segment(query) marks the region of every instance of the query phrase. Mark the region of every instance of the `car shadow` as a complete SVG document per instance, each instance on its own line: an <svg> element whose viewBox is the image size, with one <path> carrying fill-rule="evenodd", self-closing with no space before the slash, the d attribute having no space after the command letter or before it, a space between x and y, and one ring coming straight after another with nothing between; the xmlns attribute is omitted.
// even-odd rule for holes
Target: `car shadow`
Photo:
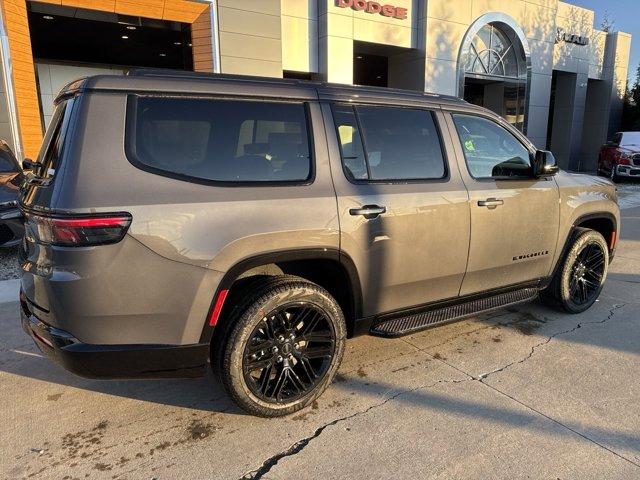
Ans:
<svg viewBox="0 0 640 480"><path fill-rule="evenodd" d="M194 379L123 380L102 380L86 379L73 375L45 357L20 327L18 302L0 305L0 327L3 333L0 343L0 372L64 386L127 398L203 411L244 415L228 397L209 368L204 378ZM579 324L584 317L586 323L598 323L606 321L609 307L596 318L578 315L566 317L538 303L534 303L500 310L494 313L475 317L474 322L515 330L521 334L546 337L552 325L564 318L572 318ZM617 339L607 335L597 337L581 335L563 338L565 341L586 344L614 351L638 354L637 344L629 339ZM636 275L615 274L616 280L622 281L629 276L628 288L637 288ZM608 297L606 289L604 296L611 307L624 303L623 298ZM617 293L617 288L609 285L610 290ZM424 330L421 335L430 333ZM634 294L629 291L625 295Z"/></svg>

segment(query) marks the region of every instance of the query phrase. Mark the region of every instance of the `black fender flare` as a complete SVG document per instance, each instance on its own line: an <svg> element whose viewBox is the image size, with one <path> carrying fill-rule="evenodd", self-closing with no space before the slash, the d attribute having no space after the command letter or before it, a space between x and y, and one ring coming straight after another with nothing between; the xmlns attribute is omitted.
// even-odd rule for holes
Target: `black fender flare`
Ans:
<svg viewBox="0 0 640 480"><path fill-rule="evenodd" d="M284 250L257 254L239 261L230 268L224 275L211 301L207 316L204 320L203 328L200 339L200 343L211 343L215 327L210 326L208 321L215 307L216 300L222 290L229 290L242 273L259 266L288 261L321 260L331 260L340 264L345 269L351 288L352 309L355 319L362 317L362 291L359 276L354 262L348 255L335 248L302 248L304 249Z"/></svg>

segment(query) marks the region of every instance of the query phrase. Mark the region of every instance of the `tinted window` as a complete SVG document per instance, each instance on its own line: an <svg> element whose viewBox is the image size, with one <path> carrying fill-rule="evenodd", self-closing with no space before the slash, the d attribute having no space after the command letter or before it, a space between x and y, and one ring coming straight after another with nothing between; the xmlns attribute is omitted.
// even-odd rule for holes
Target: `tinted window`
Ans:
<svg viewBox="0 0 640 480"><path fill-rule="evenodd" d="M137 99L134 121L129 125L135 129L130 134L129 151L134 160L146 166L176 175L214 181L255 182L305 181L310 177L311 168L305 106L301 103L281 103L227 100L142 97Z"/></svg>
<svg viewBox="0 0 640 480"><path fill-rule="evenodd" d="M461 115L454 115L453 117L465 156L469 171L474 178L530 177L532 172L530 162L530 154L527 148L513 135L505 129L492 121L480 117Z"/></svg>
<svg viewBox="0 0 640 480"><path fill-rule="evenodd" d="M360 134L354 110L351 106L339 106L334 106L333 113L339 139L344 169L347 177L353 180L365 180L369 178L364 151Z"/></svg>
<svg viewBox="0 0 640 480"><path fill-rule="evenodd" d="M53 177L62 157L62 151L71 113L73 100L62 103L57 106L45 136L43 143L43 147L39 153L38 162L43 165L32 173L36 176L42 178L49 178Z"/></svg>
<svg viewBox="0 0 640 480"><path fill-rule="evenodd" d="M389 180L434 179L442 178L446 175L443 155L438 132L431 112L417 109L377 107L361 107L356 108L362 130L371 180Z"/></svg>

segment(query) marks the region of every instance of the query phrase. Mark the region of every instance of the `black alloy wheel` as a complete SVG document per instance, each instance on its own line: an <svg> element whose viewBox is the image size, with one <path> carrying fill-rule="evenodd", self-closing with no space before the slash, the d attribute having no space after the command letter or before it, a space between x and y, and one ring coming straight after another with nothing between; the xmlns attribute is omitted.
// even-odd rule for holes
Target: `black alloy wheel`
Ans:
<svg viewBox="0 0 640 480"><path fill-rule="evenodd" d="M257 416L276 417L294 413L315 401L334 379L343 356L347 334L346 322L341 307L326 289L305 279L289 275L258 276L240 280L238 286L231 289L220 324L212 342L211 359L213 369L231 398L246 411Z"/></svg>
<svg viewBox="0 0 640 480"><path fill-rule="evenodd" d="M541 292L541 297L545 302L566 312L575 314L583 312L590 308L596 301L602 290L607 276L609 261L609 246L601 233L590 229L582 228L576 228L572 235L570 245L567 252L560 260L553 278L548 287Z"/></svg>
<svg viewBox="0 0 640 480"><path fill-rule="evenodd" d="M243 371L245 381L252 393L263 401L277 403L289 403L307 395L320 383L328 371L335 353L336 343L336 334L326 312L320 306L307 302L298 302L279 307L267 314L254 329L244 350L243 361Z"/></svg>
<svg viewBox="0 0 640 480"><path fill-rule="evenodd" d="M577 305L583 305L589 303L598 292L602 284L605 268L605 253L602 249L600 244L595 242L585 244L578 254L574 262L569 279L569 293L572 301Z"/></svg>

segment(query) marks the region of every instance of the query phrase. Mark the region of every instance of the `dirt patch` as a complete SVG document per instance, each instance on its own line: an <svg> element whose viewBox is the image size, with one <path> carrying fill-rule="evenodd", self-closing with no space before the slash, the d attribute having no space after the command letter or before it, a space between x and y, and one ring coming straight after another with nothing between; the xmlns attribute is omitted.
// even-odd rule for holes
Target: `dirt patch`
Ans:
<svg viewBox="0 0 640 480"><path fill-rule="evenodd" d="M209 437L215 430L214 426L209 423L205 423L199 420L193 420L187 429L190 439L195 441L203 439Z"/></svg>
<svg viewBox="0 0 640 480"><path fill-rule="evenodd" d="M363 367L361 367L357 370L357 374L360 378L364 378L367 377L367 373L364 371Z"/></svg>
<svg viewBox="0 0 640 480"><path fill-rule="evenodd" d="M54 402L59 400L63 394L64 393L58 393L56 394L48 395L47 397L47 401L54 401Z"/></svg>
<svg viewBox="0 0 640 480"><path fill-rule="evenodd" d="M496 343L498 343L502 342L502 339L498 337L492 337L492 341Z"/></svg>
<svg viewBox="0 0 640 480"><path fill-rule="evenodd" d="M433 356L434 359L439 360L446 360L448 359L440 354L441 353L436 352Z"/></svg>

